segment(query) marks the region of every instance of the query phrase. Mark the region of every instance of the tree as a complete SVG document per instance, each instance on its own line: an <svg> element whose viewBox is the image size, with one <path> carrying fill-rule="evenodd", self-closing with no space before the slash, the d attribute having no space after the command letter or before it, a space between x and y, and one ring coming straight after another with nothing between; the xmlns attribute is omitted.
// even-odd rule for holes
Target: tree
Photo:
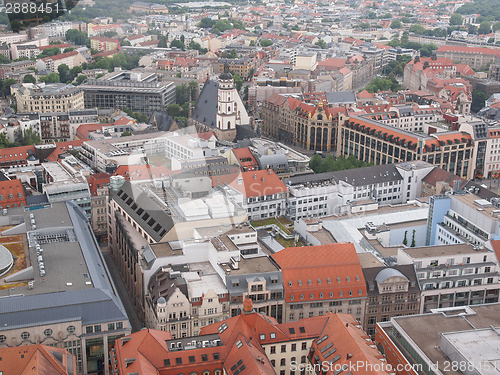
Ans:
<svg viewBox="0 0 500 375"><path fill-rule="evenodd" d="M60 54L60 49L56 47L51 47L53 48L48 48L43 50L42 53L39 54L37 58L40 59L46 57L54 56L55 55Z"/></svg>
<svg viewBox="0 0 500 375"><path fill-rule="evenodd" d="M407 231L405 231L403 242L403 245L406 246L407 246L408 241L407 240Z"/></svg>
<svg viewBox="0 0 500 375"><path fill-rule="evenodd" d="M175 39L171 41L170 46L171 47L173 48L174 47L178 48L182 50L185 50L185 46L183 42L181 40Z"/></svg>
<svg viewBox="0 0 500 375"><path fill-rule="evenodd" d="M268 39L264 39L260 41L260 45L263 47L268 47L272 45L274 43L270 40Z"/></svg>
<svg viewBox="0 0 500 375"><path fill-rule="evenodd" d="M26 74L23 79L23 83L36 83L36 79L33 75L29 74Z"/></svg>
<svg viewBox="0 0 500 375"><path fill-rule="evenodd" d="M16 80L10 78L3 81L2 90L2 95L5 96L11 95L10 88L12 85L17 83Z"/></svg>
<svg viewBox="0 0 500 375"><path fill-rule="evenodd" d="M423 69L425 70L425 69L429 68L430 64L429 61L425 61L423 65Z"/></svg>
<svg viewBox="0 0 500 375"><path fill-rule="evenodd" d="M125 131L121 133L121 137L129 136L133 134L129 131Z"/></svg>
<svg viewBox="0 0 500 375"><path fill-rule="evenodd" d="M390 25L390 28L393 29L401 29L403 26L401 21L399 20L393 20Z"/></svg>
<svg viewBox="0 0 500 375"><path fill-rule="evenodd" d="M230 21L228 20L217 20L213 27L213 31L220 33L232 28L232 25Z"/></svg>
<svg viewBox="0 0 500 375"><path fill-rule="evenodd" d="M62 64L58 66L58 71L61 83L62 82L66 82L70 81L71 82L73 80L73 76L70 74L70 70L67 64Z"/></svg>
<svg viewBox="0 0 500 375"><path fill-rule="evenodd" d="M458 13L455 13L451 15L449 23L452 26L461 26L463 23L463 19L462 15Z"/></svg>
<svg viewBox="0 0 500 375"><path fill-rule="evenodd" d="M412 241L410 247L414 247L416 246L415 241L415 235L416 231L414 228L412 236Z"/></svg>
<svg viewBox="0 0 500 375"><path fill-rule="evenodd" d="M83 83L87 78L87 76L83 75L79 75L76 79L76 84L79 85Z"/></svg>
<svg viewBox="0 0 500 375"><path fill-rule="evenodd" d="M159 39L158 47L161 48L168 48L167 41L167 37L165 36L160 36Z"/></svg>
<svg viewBox="0 0 500 375"><path fill-rule="evenodd" d="M79 31L75 29L71 29L66 32L65 37L66 35L66 40L73 43L77 45L85 45L88 47L90 46L90 42L88 37L86 33Z"/></svg>
<svg viewBox="0 0 500 375"><path fill-rule="evenodd" d="M200 20L200 21L197 25L198 27L203 28L210 28L214 26L216 22L216 21L209 18L204 18Z"/></svg>
<svg viewBox="0 0 500 375"><path fill-rule="evenodd" d="M409 32L417 34L423 34L425 32L425 28L421 25L419 24L415 24L411 26L410 25Z"/></svg>
<svg viewBox="0 0 500 375"><path fill-rule="evenodd" d="M58 83L60 82L60 78L58 73L53 72L48 75L40 77L39 80L39 81L47 83Z"/></svg>
<svg viewBox="0 0 500 375"><path fill-rule="evenodd" d="M316 45L323 49L327 49L327 45L325 41L321 39L319 40L314 44Z"/></svg>
<svg viewBox="0 0 500 375"><path fill-rule="evenodd" d="M169 104L166 109L167 114L172 117L174 117L174 118L182 115L182 110L180 105L175 103L171 104Z"/></svg>
<svg viewBox="0 0 500 375"><path fill-rule="evenodd" d="M66 48L65 48L63 52L65 53L74 51L74 48L72 47L68 47Z"/></svg>
<svg viewBox="0 0 500 375"><path fill-rule="evenodd" d="M473 90L472 94L471 111L476 113L484 107L485 103L485 102L488 98L488 94L482 90L476 89L477 90Z"/></svg>
<svg viewBox="0 0 500 375"><path fill-rule="evenodd" d="M242 77L239 74L235 73L234 72L233 77L234 83L238 92L241 90L243 83Z"/></svg>
<svg viewBox="0 0 500 375"><path fill-rule="evenodd" d="M380 91L388 91L390 90L394 92L398 91L401 87L393 75L389 75L387 78L383 78L379 77L372 79L368 85L364 88L371 93L376 93Z"/></svg>
<svg viewBox="0 0 500 375"><path fill-rule="evenodd" d="M495 22L492 27L493 31L495 32L499 30L500 30L500 21L496 22Z"/></svg>
<svg viewBox="0 0 500 375"><path fill-rule="evenodd" d="M480 25L478 30L478 34L480 35L489 34L491 31L491 26L490 22L486 21L482 21Z"/></svg>
<svg viewBox="0 0 500 375"><path fill-rule="evenodd" d="M31 127L27 129L22 133L22 137L20 141L20 142L22 146L33 145L42 143L42 141L39 135L38 135Z"/></svg>

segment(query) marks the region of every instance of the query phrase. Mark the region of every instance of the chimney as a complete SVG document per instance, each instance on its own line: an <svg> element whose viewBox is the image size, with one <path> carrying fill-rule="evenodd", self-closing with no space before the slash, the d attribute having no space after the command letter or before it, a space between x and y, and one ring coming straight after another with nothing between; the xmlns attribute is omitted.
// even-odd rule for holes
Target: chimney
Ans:
<svg viewBox="0 0 500 375"><path fill-rule="evenodd" d="M352 353L347 353L346 358L348 360L353 357Z"/></svg>

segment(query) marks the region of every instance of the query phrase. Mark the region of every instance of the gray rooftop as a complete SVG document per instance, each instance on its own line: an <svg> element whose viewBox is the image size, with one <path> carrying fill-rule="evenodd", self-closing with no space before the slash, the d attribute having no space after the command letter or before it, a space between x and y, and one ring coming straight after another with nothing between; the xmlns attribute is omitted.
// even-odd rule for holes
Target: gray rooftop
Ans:
<svg viewBox="0 0 500 375"><path fill-rule="evenodd" d="M284 180L285 184L294 185L304 184L308 182L333 181L343 181L355 186L362 186L393 181L398 181L402 180L402 176L393 163L389 165L381 165L362 168L358 168L346 170L321 173L295 176Z"/></svg>
<svg viewBox="0 0 500 375"><path fill-rule="evenodd" d="M354 92L352 91L346 91L344 92L326 92L326 97L329 104L349 104L356 103L356 96Z"/></svg>
<svg viewBox="0 0 500 375"><path fill-rule="evenodd" d="M174 226L174 222L171 216L166 212L161 209L155 201L148 196L147 192L142 189L138 186L134 186L131 182L127 181L113 197L116 202L158 243Z"/></svg>
<svg viewBox="0 0 500 375"><path fill-rule="evenodd" d="M207 79L201 91L197 101L193 110L192 118L201 123L209 127L216 128L217 100L218 82L211 80Z"/></svg>
<svg viewBox="0 0 500 375"><path fill-rule="evenodd" d="M111 297L101 290L97 289L89 289L85 290L63 292L25 296L20 295L8 297L4 300L0 298L0 331L26 327L44 325L52 323L75 321L82 321L82 324L86 325L117 321L127 320L127 316L118 306L122 305L117 296Z"/></svg>

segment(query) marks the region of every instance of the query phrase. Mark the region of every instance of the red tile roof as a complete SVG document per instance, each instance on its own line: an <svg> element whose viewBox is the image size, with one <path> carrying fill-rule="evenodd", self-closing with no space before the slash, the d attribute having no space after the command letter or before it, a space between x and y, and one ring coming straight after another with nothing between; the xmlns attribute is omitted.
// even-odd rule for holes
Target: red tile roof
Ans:
<svg viewBox="0 0 500 375"><path fill-rule="evenodd" d="M313 341L314 355L312 359L313 363L319 365L328 364L335 359L335 360L324 374L332 375L337 373L344 366L353 373L367 375L387 375L394 372L390 365L385 361L385 357L377 350L375 344L363 330L360 325L350 314L336 314L328 313L327 315L329 320L321 334L319 339ZM314 357L318 356L317 361Z"/></svg>
<svg viewBox="0 0 500 375"><path fill-rule="evenodd" d="M90 132L93 132L97 130L102 130L102 127L106 124L81 124L77 129L75 136L79 139L87 139Z"/></svg>
<svg viewBox="0 0 500 375"><path fill-rule="evenodd" d="M366 287L359 259L352 243L337 243L328 245L287 248L271 256L278 264L282 271L286 302L301 302L316 301L366 296Z"/></svg>
<svg viewBox="0 0 500 375"><path fill-rule="evenodd" d="M31 154L34 154L35 152L34 146L20 146L18 147L6 148L0 149L0 163L7 163L12 164L12 162L19 164L26 164L26 160L29 156L28 151L31 151Z"/></svg>
<svg viewBox="0 0 500 375"><path fill-rule="evenodd" d="M50 60L54 61L57 60L63 59L74 56L78 55L80 53L77 51L70 51L72 52L68 52L52 56L44 58L41 59L44 61L44 62Z"/></svg>
<svg viewBox="0 0 500 375"><path fill-rule="evenodd" d="M265 196L274 194L285 193L287 192L287 188L284 184L278 177L273 170L260 170L256 171L243 172L227 184L243 194L247 198ZM220 177L222 182L225 176L213 176L212 179L214 180ZM231 175L226 175L231 178L236 176Z"/></svg>
<svg viewBox="0 0 500 375"><path fill-rule="evenodd" d="M7 348L0 348L0 357L2 359L0 368L4 374L13 375L23 375L27 374L34 375L44 375L48 374L59 375L67 375L71 372L67 369L76 369L76 364L75 357L62 348L51 347L39 344ZM55 353L61 355L62 362L54 356ZM68 360L73 363L68 366Z"/></svg>
<svg viewBox="0 0 500 375"><path fill-rule="evenodd" d="M79 139L79 140L60 142L56 143L56 147L53 151L47 158L50 161L56 161L59 159L59 155L64 153L71 149L80 148L82 145L84 141L89 140L87 139Z"/></svg>
<svg viewBox="0 0 500 375"><path fill-rule="evenodd" d="M258 170L258 164L249 148L245 147L246 148L236 148L232 150L240 165L242 171L251 171Z"/></svg>
<svg viewBox="0 0 500 375"><path fill-rule="evenodd" d="M109 185L111 175L107 173L97 173L88 177L87 179L90 191L92 196L96 196L97 194L97 190L105 186L105 185Z"/></svg>
<svg viewBox="0 0 500 375"><path fill-rule="evenodd" d="M17 179L13 179L15 180L0 181L0 195L4 197L0 201L0 207L5 208L5 205L9 205L11 208L13 205L20 206L21 204L25 206L26 202L25 193L21 181Z"/></svg>
<svg viewBox="0 0 500 375"><path fill-rule="evenodd" d="M489 48L475 47L457 46L453 46L443 45L445 46L440 46L437 50L437 52L451 52L460 53L475 54L492 55L499 56L500 58L500 49Z"/></svg>

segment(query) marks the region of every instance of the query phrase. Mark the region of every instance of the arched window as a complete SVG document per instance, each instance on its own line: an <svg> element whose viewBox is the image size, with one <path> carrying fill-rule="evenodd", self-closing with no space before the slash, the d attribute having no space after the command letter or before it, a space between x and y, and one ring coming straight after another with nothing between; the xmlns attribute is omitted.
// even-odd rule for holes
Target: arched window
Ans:
<svg viewBox="0 0 500 375"><path fill-rule="evenodd" d="M231 127L231 123L229 120L227 124L228 125L228 129L232 128Z"/></svg>

